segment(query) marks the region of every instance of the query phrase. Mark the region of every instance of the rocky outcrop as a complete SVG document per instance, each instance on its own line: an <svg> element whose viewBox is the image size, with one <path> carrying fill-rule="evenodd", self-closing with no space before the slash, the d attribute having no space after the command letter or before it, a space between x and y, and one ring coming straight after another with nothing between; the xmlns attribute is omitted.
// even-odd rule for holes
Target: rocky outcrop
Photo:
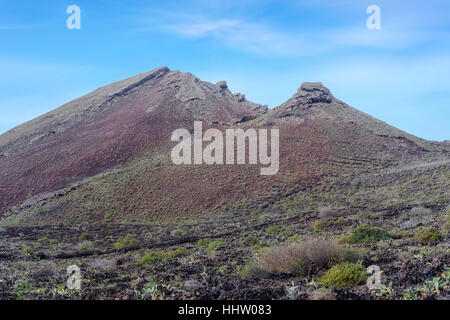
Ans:
<svg viewBox="0 0 450 320"><path fill-rule="evenodd" d="M304 82L298 90L294 95L292 99L299 103L298 104L303 106L316 103L331 103L334 98L330 92L329 88L324 87L321 82Z"/></svg>

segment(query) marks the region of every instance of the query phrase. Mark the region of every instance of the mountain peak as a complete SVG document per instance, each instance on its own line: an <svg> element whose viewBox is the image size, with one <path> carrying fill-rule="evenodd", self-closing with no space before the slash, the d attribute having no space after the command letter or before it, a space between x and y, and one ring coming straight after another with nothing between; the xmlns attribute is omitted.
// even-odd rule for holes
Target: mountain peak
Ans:
<svg viewBox="0 0 450 320"><path fill-rule="evenodd" d="M306 104L321 103L331 103L334 98L329 89L324 86L321 82L304 82L293 96L293 99L297 100L300 103Z"/></svg>
<svg viewBox="0 0 450 320"><path fill-rule="evenodd" d="M328 88L327 88L320 82L304 82L293 96L288 100L284 103L274 109L273 115L282 118L290 116L296 116L303 115L304 111L315 105L331 105L332 103L337 101Z"/></svg>
<svg viewBox="0 0 450 320"><path fill-rule="evenodd" d="M323 84L322 82L303 82L299 89L300 90L304 90L308 91L315 90L321 90L323 89L328 90Z"/></svg>
<svg viewBox="0 0 450 320"><path fill-rule="evenodd" d="M166 66L161 66L156 68L155 68L147 73L151 73L149 74L153 73L164 72L167 72L172 71Z"/></svg>

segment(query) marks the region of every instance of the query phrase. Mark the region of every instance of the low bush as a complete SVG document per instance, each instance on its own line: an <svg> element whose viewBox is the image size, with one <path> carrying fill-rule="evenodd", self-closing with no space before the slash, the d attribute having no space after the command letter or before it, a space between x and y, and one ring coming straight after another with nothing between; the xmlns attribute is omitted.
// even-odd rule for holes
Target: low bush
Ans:
<svg viewBox="0 0 450 320"><path fill-rule="evenodd" d="M90 250L89 249L89 247L85 245L81 246L78 250L81 252Z"/></svg>
<svg viewBox="0 0 450 320"><path fill-rule="evenodd" d="M210 251L214 251L219 248L224 247L226 246L226 242L222 241L213 241L209 243L208 246L207 250Z"/></svg>
<svg viewBox="0 0 450 320"><path fill-rule="evenodd" d="M347 261L354 262L358 261L361 257L357 251L339 246L328 242L316 242L310 241L308 242L301 242L293 243L288 245L269 248L261 251L258 256L257 263L261 269L271 273L286 273L304 276L312 272L327 268L338 263Z"/></svg>
<svg viewBox="0 0 450 320"><path fill-rule="evenodd" d="M351 287L362 283L367 280L367 274L366 269L359 263L355 263L345 262L334 266L323 275L319 282L328 288L342 288Z"/></svg>
<svg viewBox="0 0 450 320"><path fill-rule="evenodd" d="M254 236L248 236L241 241L241 245L244 246L252 246L260 244L260 239Z"/></svg>
<svg viewBox="0 0 450 320"><path fill-rule="evenodd" d="M388 232L380 228L375 227L366 225L361 225L354 230L350 235L342 239L343 241L351 244L368 243L377 242L377 241L389 239L390 237Z"/></svg>
<svg viewBox="0 0 450 320"><path fill-rule="evenodd" d="M243 266L238 270L238 274L243 278L247 279L254 278L264 278L268 276L269 272L258 265L257 261L252 261Z"/></svg>
<svg viewBox="0 0 450 320"><path fill-rule="evenodd" d="M203 238L205 239L201 239L196 242L196 246L201 247L207 247L207 251L213 251L221 247L227 246L225 245L227 244L223 241L218 240L214 241L212 239L208 238Z"/></svg>
<svg viewBox="0 0 450 320"><path fill-rule="evenodd" d="M297 234L292 236L286 240L286 243L298 242L301 241L302 237L302 235L301 234Z"/></svg>
<svg viewBox="0 0 450 320"><path fill-rule="evenodd" d="M278 232L279 228L279 226L272 225L274 226L269 226L266 230L267 233L269 234L273 234L277 232Z"/></svg>
<svg viewBox="0 0 450 320"><path fill-rule="evenodd" d="M173 256L165 252L161 251L149 251L151 252L147 252L142 258L137 261L137 263L144 266L148 264L152 263L156 261L165 260L170 260L174 257Z"/></svg>
<svg viewBox="0 0 450 320"><path fill-rule="evenodd" d="M79 238L80 241L85 241L89 239L89 233L85 232L81 234Z"/></svg>
<svg viewBox="0 0 450 320"><path fill-rule="evenodd" d="M203 246L206 247L212 242L212 239L208 238L203 238L205 239L201 239L196 242L196 246L201 247Z"/></svg>
<svg viewBox="0 0 450 320"><path fill-rule="evenodd" d="M169 255L172 257L186 256L190 254L190 251L184 247L180 247L178 248L173 250L169 252Z"/></svg>
<svg viewBox="0 0 450 320"><path fill-rule="evenodd" d="M37 248L35 247L27 247L23 249L23 253L27 255L33 255L35 252L36 254Z"/></svg>
<svg viewBox="0 0 450 320"><path fill-rule="evenodd" d="M426 228L422 228L418 231L414 237L414 239L424 245L434 242L439 241L443 238L443 236L439 229L432 227L428 227Z"/></svg>
<svg viewBox="0 0 450 320"><path fill-rule="evenodd" d="M320 219L315 221L314 221L312 225L313 227L313 231L315 232L319 232L332 226L333 225L333 221L328 219Z"/></svg>
<svg viewBox="0 0 450 320"><path fill-rule="evenodd" d="M47 237L45 237L38 239L38 242L41 243L58 244L58 240L56 239L51 239Z"/></svg>
<svg viewBox="0 0 450 320"><path fill-rule="evenodd" d="M402 230L397 232L396 233L392 235L399 238L406 238L410 236L411 234L411 232L407 230Z"/></svg>
<svg viewBox="0 0 450 320"><path fill-rule="evenodd" d="M140 244L140 240L136 239L135 237L131 235L127 235L126 237L122 238L121 238L114 243L114 247L117 249L120 249L128 247L132 247L136 246Z"/></svg>

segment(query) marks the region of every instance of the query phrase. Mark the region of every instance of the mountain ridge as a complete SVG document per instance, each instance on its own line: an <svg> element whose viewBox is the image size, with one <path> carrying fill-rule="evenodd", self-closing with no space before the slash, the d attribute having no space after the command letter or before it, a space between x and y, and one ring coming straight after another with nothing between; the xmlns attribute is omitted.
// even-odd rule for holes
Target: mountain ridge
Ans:
<svg viewBox="0 0 450 320"><path fill-rule="evenodd" d="M37 210L43 221L50 218L59 221L84 209L74 209L75 201L83 201L80 193L75 199L61 197L46 214L38 210L49 203L26 201L41 194L52 194L80 182L84 193L94 195L94 210L105 212L94 219L105 219L108 209L118 215L111 220L118 221L132 217L162 219L166 216L189 216L197 212L205 213L224 208L231 204L241 202L246 198L257 200L279 196L300 185L307 186L318 182L326 175L337 175L366 166L380 167L412 160L446 158L449 148L448 144L431 142L408 134L347 105L334 97L321 82L304 82L289 100L273 109L247 100L243 94L230 92L226 81L220 81L215 84L202 81L190 73L172 71L163 66L149 71L99 88L52 111L0 135L0 159L2 184L0 188L0 215L10 212L19 212L20 204L25 201L27 214ZM196 167L179 167L170 165L168 155L171 148L170 135L173 130L182 127L192 131L193 121L204 121L204 128L213 127L221 129L235 127L275 127L280 129L280 174L271 179L259 178L255 166L220 167L216 166ZM112 178L104 178L112 168L118 181L126 180L122 186ZM191 190L191 185L198 185L198 190ZM82 184L89 177L93 182ZM135 188L134 195L129 194Z"/></svg>

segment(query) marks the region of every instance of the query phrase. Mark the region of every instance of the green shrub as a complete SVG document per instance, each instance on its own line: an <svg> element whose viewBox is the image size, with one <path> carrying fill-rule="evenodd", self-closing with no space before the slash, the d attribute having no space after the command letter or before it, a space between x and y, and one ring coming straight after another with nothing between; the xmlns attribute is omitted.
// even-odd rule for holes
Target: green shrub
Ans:
<svg viewBox="0 0 450 320"><path fill-rule="evenodd" d="M208 246L207 251L213 251L219 248L224 247L226 246L226 242L222 241L214 241L210 242Z"/></svg>
<svg viewBox="0 0 450 320"><path fill-rule="evenodd" d="M359 252L352 249L345 248L328 242L309 241L307 242L301 242L293 243L288 245L269 248L264 248L264 250L260 250L257 262L260 267L270 273L286 273L304 276L313 270L324 269L341 262L348 261L355 262L361 259Z"/></svg>
<svg viewBox="0 0 450 320"><path fill-rule="evenodd" d="M361 225L354 230L353 233L346 238L345 241L351 244L366 243L370 243L388 239L390 237L388 232L382 229L373 226Z"/></svg>
<svg viewBox="0 0 450 320"><path fill-rule="evenodd" d="M275 226L275 225L273 226L269 226L266 230L267 233L270 234L276 233L279 229L279 226Z"/></svg>
<svg viewBox="0 0 450 320"><path fill-rule="evenodd" d="M190 254L190 251L184 247L180 247L178 248L173 250L169 252L169 254L171 257L186 256Z"/></svg>
<svg viewBox="0 0 450 320"><path fill-rule="evenodd" d="M140 240L136 239L135 237L131 235L127 235L127 236L118 240L114 243L114 247L117 249L121 249L123 248L136 246L140 244Z"/></svg>
<svg viewBox="0 0 450 320"><path fill-rule="evenodd" d="M23 249L24 254L29 255L33 255L37 250L37 248L35 247L27 247Z"/></svg>
<svg viewBox="0 0 450 320"><path fill-rule="evenodd" d="M78 249L80 252L87 251L89 250L89 247L85 246L82 246Z"/></svg>
<svg viewBox="0 0 450 320"><path fill-rule="evenodd" d="M395 233L395 237L396 236L400 238L406 238L410 236L411 235L410 231L406 230L401 230L403 231L399 231Z"/></svg>
<svg viewBox="0 0 450 320"><path fill-rule="evenodd" d="M287 231L287 230L282 232L281 231L280 236L285 237L289 236L290 232L291 231Z"/></svg>
<svg viewBox="0 0 450 320"><path fill-rule="evenodd" d="M149 251L151 252L147 252L142 258L137 261L137 263L142 265L144 266L148 264L152 263L156 261L167 260L172 260L173 256L169 254L162 251Z"/></svg>
<svg viewBox="0 0 450 320"><path fill-rule="evenodd" d="M201 247L206 247L213 241L209 238L203 238L205 239L201 239L196 242L196 246Z"/></svg>
<svg viewBox="0 0 450 320"><path fill-rule="evenodd" d="M58 240L56 239L51 239L47 237L45 237L38 239L38 242L41 243L58 244Z"/></svg>
<svg viewBox="0 0 450 320"><path fill-rule="evenodd" d="M80 241L85 241L89 239L89 233L85 232L81 234L79 238Z"/></svg>
<svg viewBox="0 0 450 320"><path fill-rule="evenodd" d="M260 239L254 236L248 236L241 241L242 246L252 246L260 244Z"/></svg>
<svg viewBox="0 0 450 320"><path fill-rule="evenodd" d="M320 219L315 221L314 221L312 225L313 227L313 231L315 232L319 232L323 230L332 226L333 225L333 221L332 220L324 219Z"/></svg>
<svg viewBox="0 0 450 320"><path fill-rule="evenodd" d="M302 237L300 234L297 234L292 236L286 240L286 243L298 242L301 241Z"/></svg>
<svg viewBox="0 0 450 320"><path fill-rule="evenodd" d="M260 266L254 261L250 261L250 262L243 266L238 270L238 275L239 275L243 278L247 279L256 278L264 278L268 276L269 275L268 271L264 269Z"/></svg>
<svg viewBox="0 0 450 320"><path fill-rule="evenodd" d="M365 268L359 263L353 263L345 262L334 266L323 275L319 282L328 288L342 288L351 287L362 283L367 280L367 274Z"/></svg>
<svg viewBox="0 0 450 320"><path fill-rule="evenodd" d="M439 229L433 227L430 227L426 228L422 228L418 231L414 237L414 239L424 245L441 240L443 237Z"/></svg>
<svg viewBox="0 0 450 320"><path fill-rule="evenodd" d="M16 300L23 300L25 297L27 293L41 293L42 289L36 288L35 289L34 283L28 280L23 281L23 282L16 284L14 288L11 292L12 294L16 295Z"/></svg>
<svg viewBox="0 0 450 320"><path fill-rule="evenodd" d="M201 247L207 247L207 251L213 251L221 247L227 246L225 245L227 244L223 241L218 241L220 240L214 241L209 238L203 238L205 239L201 239L196 242L196 246Z"/></svg>

